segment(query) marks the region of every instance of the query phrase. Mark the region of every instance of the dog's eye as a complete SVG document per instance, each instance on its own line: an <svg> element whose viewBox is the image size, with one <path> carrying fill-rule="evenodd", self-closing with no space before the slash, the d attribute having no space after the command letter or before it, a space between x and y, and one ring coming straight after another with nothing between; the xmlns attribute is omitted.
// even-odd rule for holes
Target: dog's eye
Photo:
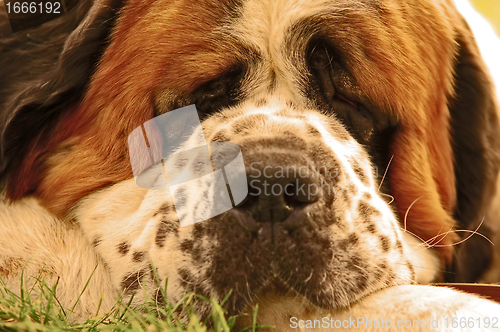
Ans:
<svg viewBox="0 0 500 332"><path fill-rule="evenodd" d="M315 43L310 49L308 56L308 64L318 93L322 100L333 113L344 123L347 128L362 144L366 144L370 141L374 127L374 118L369 110L366 106L366 97L359 88L356 81L342 63L340 56L330 47L323 43Z"/></svg>
<svg viewBox="0 0 500 332"><path fill-rule="evenodd" d="M161 92L156 96L154 101L155 111L155 117L166 112L186 106L191 104L195 104L201 120L222 109L228 107L235 105L243 97L241 91L241 82L243 79L245 71L243 65L237 65L232 67L222 74L215 78L203 83L192 93L183 93L167 90Z"/></svg>
<svg viewBox="0 0 500 332"><path fill-rule="evenodd" d="M343 101L351 105L357 109L358 109L359 106L358 103L348 100L347 98L343 96L339 93L336 94L336 95L338 99Z"/></svg>
<svg viewBox="0 0 500 332"><path fill-rule="evenodd" d="M226 107L229 107L235 104L242 99L241 90L241 82L243 79L245 71L243 65L235 65L223 74L203 84L193 92L191 98L196 105L200 118L202 119Z"/></svg>

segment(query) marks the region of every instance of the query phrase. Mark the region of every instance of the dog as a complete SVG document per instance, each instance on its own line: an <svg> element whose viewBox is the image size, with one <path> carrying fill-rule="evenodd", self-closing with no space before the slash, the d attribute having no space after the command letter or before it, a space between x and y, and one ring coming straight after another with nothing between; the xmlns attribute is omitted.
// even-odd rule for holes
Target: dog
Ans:
<svg viewBox="0 0 500 332"><path fill-rule="evenodd" d="M373 321L440 317L493 318L500 306L489 300L445 288L420 285L438 281L457 282L498 282L493 245L497 240L497 190L500 128L493 87L469 28L450 0L316 0L135 1L100 0L75 2L67 13L43 25L11 34L3 11L0 103L2 204L0 210L3 239L0 243L0 275L11 289L19 289L22 274L28 286L36 275L57 284L58 301L67 306L89 282L74 311L84 316L95 312L98 305L109 311L120 293L140 304L142 288L163 302L160 288L168 279L168 300L175 302L191 291L220 302L231 293L224 306L230 315L246 313L259 304L258 323L275 325L278 332L298 328L317 329L316 322L344 322L355 316ZM182 219L191 214L209 215L223 196L210 181L201 179L188 189L160 188L164 172L199 177L199 153L189 160L175 153L165 159L162 150L168 143L155 119L191 107L201 120L199 130L188 135L185 145L203 136L207 144L234 144L241 153L244 171L235 175L247 185L245 199L232 201L228 210L183 226ZM145 150L160 168L151 187L139 187L138 174L149 170ZM211 309L201 300L194 305L199 317L206 317ZM134 149L142 136L144 150ZM249 322L243 317L237 322L243 326ZM213 162L222 157L212 151Z"/></svg>

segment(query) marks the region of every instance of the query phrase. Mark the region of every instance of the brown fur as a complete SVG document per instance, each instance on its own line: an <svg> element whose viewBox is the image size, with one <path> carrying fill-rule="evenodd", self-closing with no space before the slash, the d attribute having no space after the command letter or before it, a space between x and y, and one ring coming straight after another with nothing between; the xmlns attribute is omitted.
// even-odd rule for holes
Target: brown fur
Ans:
<svg viewBox="0 0 500 332"><path fill-rule="evenodd" d="M223 44L206 32L219 25L223 12L220 3L215 1L175 3L168 1L138 1L130 4L122 14L115 29L112 42L102 58L101 63L91 82L86 96L73 114L60 122L55 136L49 144L53 153L49 159L47 173L40 179L40 175L28 173L34 158L40 154L35 147L23 163L23 171L15 180L40 183L35 194L48 209L57 215L63 215L67 209L82 197L99 188L128 178L132 176L128 154L127 137L132 130L153 116L153 100L154 92L166 87L173 88L183 91L192 91L198 82L212 78L232 63L227 57L227 51L232 45ZM71 149L58 153L58 147L71 144ZM10 197L20 197L15 191L10 193ZM139 62L130 61L137 57L143 60ZM144 10L144 18L136 21ZM176 15L179 11L186 15ZM150 65L143 67L144 61Z"/></svg>
<svg viewBox="0 0 500 332"><path fill-rule="evenodd" d="M62 216L78 200L97 189L132 177L127 148L127 137L132 130L154 116L154 99L157 94L167 89L184 93L192 92L199 84L216 76L235 63L244 48L214 29L223 23L227 13L223 8L231 3L212 0L196 1L164 1L130 1L122 11L110 38L110 42L90 83L83 100L61 118L49 141L35 140L19 167L9 175L8 197L16 200L32 192L50 212ZM453 218L456 202L456 195L452 145L448 104L453 95L455 57L457 52L457 34L463 35L467 44L473 45L472 37L449 1L396 0L379 2L375 12L368 16L361 3L341 17L324 17L337 29L323 32L335 41L349 40L344 49L350 56L346 61L361 88L374 104L397 118L400 124L392 146L393 159L388 177L400 216L409 230L424 240L434 244L446 261L450 262L456 237L452 232L456 223ZM337 6L349 8L349 4L340 1ZM352 29L353 21L357 29Z"/></svg>

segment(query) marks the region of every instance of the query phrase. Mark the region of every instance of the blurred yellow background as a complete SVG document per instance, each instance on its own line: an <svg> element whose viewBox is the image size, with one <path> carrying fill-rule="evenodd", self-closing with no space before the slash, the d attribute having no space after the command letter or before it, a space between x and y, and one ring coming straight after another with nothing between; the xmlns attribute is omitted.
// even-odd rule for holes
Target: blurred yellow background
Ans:
<svg viewBox="0 0 500 332"><path fill-rule="evenodd" d="M497 35L500 36L500 0L469 0L473 5L488 21L494 25Z"/></svg>

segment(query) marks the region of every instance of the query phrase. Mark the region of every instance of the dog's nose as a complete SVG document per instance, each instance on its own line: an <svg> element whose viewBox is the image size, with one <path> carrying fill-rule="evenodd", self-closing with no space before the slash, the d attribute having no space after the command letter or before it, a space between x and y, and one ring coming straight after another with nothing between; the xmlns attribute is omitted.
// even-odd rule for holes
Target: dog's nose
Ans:
<svg viewBox="0 0 500 332"><path fill-rule="evenodd" d="M269 222L273 223L282 222L296 224L295 220L298 215L298 211L302 210L304 207L317 201L320 196L320 190L316 176L307 166L298 167L292 166L273 166L267 165L260 167L253 165L247 173L249 189L249 192L245 200L240 203L237 207L248 214L257 222Z"/></svg>

